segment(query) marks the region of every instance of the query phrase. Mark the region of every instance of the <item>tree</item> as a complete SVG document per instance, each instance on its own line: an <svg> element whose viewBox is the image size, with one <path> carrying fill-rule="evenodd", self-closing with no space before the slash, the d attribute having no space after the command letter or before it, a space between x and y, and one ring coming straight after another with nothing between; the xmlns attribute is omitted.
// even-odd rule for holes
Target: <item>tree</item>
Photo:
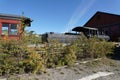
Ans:
<svg viewBox="0 0 120 80"><path fill-rule="evenodd" d="M25 30L26 27L31 26L31 24L32 20L29 18L25 18L27 17L22 16L21 23L21 27L19 31L20 31L20 35L24 34Z"/></svg>

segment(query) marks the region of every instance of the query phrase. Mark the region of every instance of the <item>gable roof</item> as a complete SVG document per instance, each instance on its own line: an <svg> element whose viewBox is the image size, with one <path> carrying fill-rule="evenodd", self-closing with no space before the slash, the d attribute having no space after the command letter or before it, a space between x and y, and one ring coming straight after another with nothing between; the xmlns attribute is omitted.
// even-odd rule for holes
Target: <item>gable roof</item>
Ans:
<svg viewBox="0 0 120 80"><path fill-rule="evenodd" d="M90 20L84 24L84 26L92 26L88 24L92 22L93 23L93 20L94 20L94 22L97 22L97 20L94 20L95 18L100 18L101 17L103 18L101 20L104 20L104 23L106 21L107 23L106 23L105 26L106 24L110 24L111 22L113 22L113 24L115 24L115 22L117 23L120 23L120 15L117 14L107 13L106 12L101 12L101 11L96 12L90 19ZM111 18L111 22L108 22L108 20L105 19L105 17L102 17L102 16L108 16L109 18ZM116 17L114 18L114 22L112 17ZM115 20L117 20L115 21ZM119 19L119 20L118 20ZM109 21L110 21L110 20Z"/></svg>
<svg viewBox="0 0 120 80"><path fill-rule="evenodd" d="M97 11L95 15L98 14L104 14L114 16L120 17L120 15L116 14L110 13L105 12Z"/></svg>

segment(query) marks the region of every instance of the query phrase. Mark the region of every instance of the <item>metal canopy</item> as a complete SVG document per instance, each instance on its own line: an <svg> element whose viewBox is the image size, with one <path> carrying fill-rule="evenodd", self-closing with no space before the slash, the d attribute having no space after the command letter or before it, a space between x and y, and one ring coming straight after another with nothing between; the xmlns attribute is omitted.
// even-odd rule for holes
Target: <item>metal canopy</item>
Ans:
<svg viewBox="0 0 120 80"><path fill-rule="evenodd" d="M83 32L89 30L99 30L97 28L85 27L78 26L78 27L73 28L72 31L81 32Z"/></svg>

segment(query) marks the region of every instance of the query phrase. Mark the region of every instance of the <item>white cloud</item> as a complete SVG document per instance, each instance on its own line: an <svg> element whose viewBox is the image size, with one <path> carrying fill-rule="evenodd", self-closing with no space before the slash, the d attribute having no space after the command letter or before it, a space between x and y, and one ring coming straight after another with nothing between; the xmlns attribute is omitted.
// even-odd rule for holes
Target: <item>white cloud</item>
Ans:
<svg viewBox="0 0 120 80"><path fill-rule="evenodd" d="M77 23L81 18L92 6L95 2L95 0L88 0L90 1L86 0L82 0L82 1L77 8L71 17L65 29L65 31L67 31L74 27L75 27L75 26Z"/></svg>

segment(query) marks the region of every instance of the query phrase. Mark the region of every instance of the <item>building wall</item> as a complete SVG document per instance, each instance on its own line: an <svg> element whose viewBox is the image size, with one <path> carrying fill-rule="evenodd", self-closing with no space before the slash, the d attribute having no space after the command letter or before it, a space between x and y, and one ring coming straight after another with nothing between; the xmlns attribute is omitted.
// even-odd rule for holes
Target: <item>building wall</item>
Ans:
<svg viewBox="0 0 120 80"><path fill-rule="evenodd" d="M5 35L2 35L2 23L17 24L18 24L18 29L19 27L20 29L21 24L20 26L20 21L16 20L4 19L0 19L0 35L3 37L5 37ZM19 39L20 35L19 34L19 29L18 30L18 35L8 35L8 38L11 39Z"/></svg>
<svg viewBox="0 0 120 80"><path fill-rule="evenodd" d="M103 30L105 34L110 36L111 40L113 41L117 41L120 36L120 25L118 24L110 26L108 26L106 28L106 26L102 28L102 32Z"/></svg>
<svg viewBox="0 0 120 80"><path fill-rule="evenodd" d="M107 13L97 12L84 26L92 27L97 28L100 30L103 30L106 34L107 32L110 37L112 41L117 41L120 36L120 15L116 15Z"/></svg>

